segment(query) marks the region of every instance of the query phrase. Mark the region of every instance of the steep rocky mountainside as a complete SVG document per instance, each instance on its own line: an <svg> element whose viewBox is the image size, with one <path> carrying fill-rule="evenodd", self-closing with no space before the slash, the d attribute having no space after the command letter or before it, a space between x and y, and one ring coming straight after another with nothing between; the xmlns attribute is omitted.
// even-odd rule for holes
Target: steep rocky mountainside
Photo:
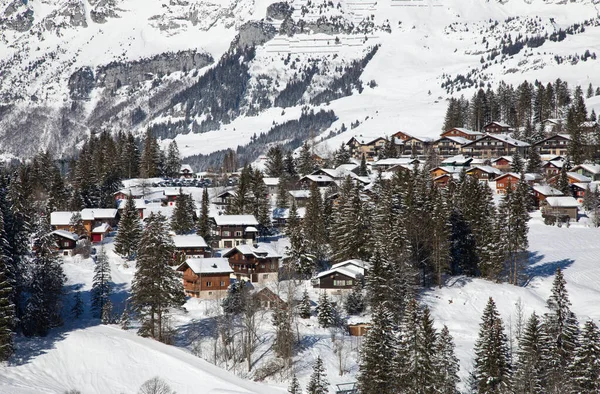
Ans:
<svg viewBox="0 0 600 394"><path fill-rule="evenodd" d="M131 130L141 136L148 128L165 141L176 138L185 157L196 155L196 162L203 167L202 155L239 146L252 159L261 152L256 141L286 143L292 148L311 133L333 142L322 144L325 151L352 133L388 134L402 128L417 134L434 134L438 130L445 99L451 95L472 94L474 89L501 81L550 80L559 77L578 84L598 83L596 56L600 21L595 0L332 0L76 0L0 0L0 152L26 158L43 147L65 156L90 133L102 130ZM328 113L325 118L310 114Z"/></svg>

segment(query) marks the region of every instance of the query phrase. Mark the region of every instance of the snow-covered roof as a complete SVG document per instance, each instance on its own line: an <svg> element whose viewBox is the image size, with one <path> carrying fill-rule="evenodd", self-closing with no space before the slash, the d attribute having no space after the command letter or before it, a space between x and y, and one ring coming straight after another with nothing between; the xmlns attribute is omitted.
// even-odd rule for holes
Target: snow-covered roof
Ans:
<svg viewBox="0 0 600 394"><path fill-rule="evenodd" d="M566 208L573 207L577 207L580 205L579 204L575 198L568 196L555 196L551 197L547 197L545 201L547 202L549 206L554 207L562 207Z"/></svg>
<svg viewBox="0 0 600 394"><path fill-rule="evenodd" d="M495 163L501 160L505 160L510 163L512 163L513 159L512 156L501 156L497 158L495 158L490 162Z"/></svg>
<svg viewBox="0 0 600 394"><path fill-rule="evenodd" d="M413 140L414 140L422 142L433 142L434 140L433 138L424 136L412 136L406 141Z"/></svg>
<svg viewBox="0 0 600 394"><path fill-rule="evenodd" d="M264 244L260 244L256 247L249 245L239 245L231 249L223 254L224 257L228 257L232 255L237 251L244 255L252 255L258 259L269 258L281 258L282 256L269 246Z"/></svg>
<svg viewBox="0 0 600 394"><path fill-rule="evenodd" d="M183 194L190 194L184 192L178 188L166 188L163 190L164 196L168 197L177 196L180 194L180 190Z"/></svg>
<svg viewBox="0 0 600 394"><path fill-rule="evenodd" d="M511 126L505 123L497 121L493 121L488 124L489 125L483 126L486 127L490 125L494 124L500 127L505 128L510 128Z"/></svg>
<svg viewBox="0 0 600 394"><path fill-rule="evenodd" d="M185 173L183 172L189 173L193 173L193 171L190 165L188 164L182 164L180 169L180 173Z"/></svg>
<svg viewBox="0 0 600 394"><path fill-rule="evenodd" d="M118 209L106 208L86 208L81 211L81 215L83 220L107 219L114 219L118 213Z"/></svg>
<svg viewBox="0 0 600 394"><path fill-rule="evenodd" d="M598 126L599 124L595 121L585 121L580 124L580 127L587 128L593 128Z"/></svg>
<svg viewBox="0 0 600 394"><path fill-rule="evenodd" d="M62 230L56 230L52 231L52 234L75 241L76 241L80 238L79 237L78 235L68 231Z"/></svg>
<svg viewBox="0 0 600 394"><path fill-rule="evenodd" d="M593 174L599 174L600 172L600 165L596 164L582 164L577 166L572 169L573 172L577 172L577 170L581 168L582 169Z"/></svg>
<svg viewBox="0 0 600 394"><path fill-rule="evenodd" d="M475 169L478 169L486 173L491 174L495 174L499 175L503 174L503 172L496 168L491 166L481 165L475 165L470 168L467 172L471 171Z"/></svg>
<svg viewBox="0 0 600 394"><path fill-rule="evenodd" d="M352 266L357 267L364 270L365 269L369 269L370 267L370 263L362 260L356 259L352 259L350 260L342 261L342 262L332 265L332 269L343 267Z"/></svg>
<svg viewBox="0 0 600 394"><path fill-rule="evenodd" d="M139 210L142 209L146 209L146 200L142 199L134 199L135 208ZM118 200L118 209L120 210L125 208L127 201L126 199L122 200Z"/></svg>
<svg viewBox="0 0 600 394"><path fill-rule="evenodd" d="M228 189L226 190L225 190L216 195L215 198L221 198L229 195L230 196L235 197L237 194L235 190L236 189Z"/></svg>
<svg viewBox="0 0 600 394"><path fill-rule="evenodd" d="M475 136L479 135L483 135L483 133L476 131L464 128L461 128L457 127L450 130L457 130L465 134L470 135L475 135ZM448 131L450 131L449 129Z"/></svg>
<svg viewBox="0 0 600 394"><path fill-rule="evenodd" d="M321 278L330 275L334 273L339 273L351 278L355 279L359 276L364 276L365 272L365 268L352 264L348 264L346 265L340 266L333 268L333 266L330 270L324 271L316 275L316 278Z"/></svg>
<svg viewBox="0 0 600 394"><path fill-rule="evenodd" d="M344 174L348 172L352 172L354 170L358 167L360 167L356 164L343 164L335 168L335 171L339 174Z"/></svg>
<svg viewBox="0 0 600 394"><path fill-rule="evenodd" d="M258 226L259 223L253 215L219 215L214 217L215 222L217 226L229 225L252 226Z"/></svg>
<svg viewBox="0 0 600 394"><path fill-rule="evenodd" d="M279 178L277 177L265 177L264 176L263 181L266 186L277 186L279 183Z"/></svg>
<svg viewBox="0 0 600 394"><path fill-rule="evenodd" d="M530 146L530 144L526 142L518 140L514 138L507 134L485 134L484 136L479 138L476 140L469 143L469 145L474 144L484 138L490 138L505 142L511 145L515 146L526 147Z"/></svg>
<svg viewBox="0 0 600 394"><path fill-rule="evenodd" d="M538 174L532 173L525 173L524 176L525 181L531 182L539 180L543 179L542 178L542 176ZM497 181L501 179L506 177L511 176L518 179L521 179L521 174L512 172L508 172L510 173L505 173L496 178Z"/></svg>
<svg viewBox="0 0 600 394"><path fill-rule="evenodd" d="M446 139L450 140L461 145L464 145L472 141L464 137L456 136L445 136L440 138L439 138L436 142Z"/></svg>
<svg viewBox="0 0 600 394"><path fill-rule="evenodd" d="M174 244L176 248L204 248L208 246L206 242L203 237L195 234L188 235L174 235L172 238Z"/></svg>
<svg viewBox="0 0 600 394"><path fill-rule="evenodd" d="M146 218L152 214L159 214L159 213L166 217L168 219L170 219L173 213L175 207L173 206L164 206L163 207L161 203L150 203L146 205L146 209L144 215L145 219Z"/></svg>
<svg viewBox="0 0 600 394"><path fill-rule="evenodd" d="M574 172L567 172L567 176L571 178L576 180L578 182L584 183L588 183L592 181L592 179L591 178L581 174Z"/></svg>
<svg viewBox="0 0 600 394"><path fill-rule="evenodd" d="M372 164L373 167L386 166L391 166L407 164L412 164L416 162L418 163L418 160L414 158L404 157L400 157L402 158L388 158L379 160L373 163Z"/></svg>
<svg viewBox="0 0 600 394"><path fill-rule="evenodd" d="M549 123L556 124L561 124L565 122L565 120L560 118L549 118L542 121L543 124Z"/></svg>
<svg viewBox="0 0 600 394"><path fill-rule="evenodd" d="M463 169L464 171L464 167L460 166L438 166L431 170L430 172L432 172L436 170L441 170L449 174L462 172Z"/></svg>
<svg viewBox="0 0 600 394"><path fill-rule="evenodd" d="M533 188L534 191L545 196L561 196L564 194L559 190L554 188L548 185L534 185Z"/></svg>
<svg viewBox="0 0 600 394"><path fill-rule="evenodd" d="M290 208L276 208L274 209L273 210L272 215L273 219L289 219ZM300 218L304 218L306 212L306 208L304 207L298 207L297 210L297 216Z"/></svg>
<svg viewBox="0 0 600 394"><path fill-rule="evenodd" d="M310 196L310 191L308 190L290 190L288 193L295 199L309 198Z"/></svg>
<svg viewBox="0 0 600 394"><path fill-rule="evenodd" d="M469 156L460 155L456 155L446 159L441 162L443 164L451 164L458 165L462 164L462 165L470 163L473 159L473 158Z"/></svg>
<svg viewBox="0 0 600 394"><path fill-rule="evenodd" d="M334 180L331 176L323 175L307 175L303 177L302 177L301 181L307 179L314 182L333 182Z"/></svg>
<svg viewBox="0 0 600 394"><path fill-rule="evenodd" d="M596 191L600 190L600 182L595 181L597 182L584 183L580 183L578 182L570 184L573 185L571 186L577 187L583 190L587 190L589 188L590 191Z"/></svg>
<svg viewBox="0 0 600 394"><path fill-rule="evenodd" d="M65 226L70 224L71 217L75 214L80 212L74 211L58 211L56 212L52 212L50 215L50 224L53 226Z"/></svg>
<svg viewBox="0 0 600 394"><path fill-rule="evenodd" d="M92 233L94 233L98 234L98 233L102 234L108 232L110 229L110 225L109 225L106 223L102 223L92 229Z"/></svg>
<svg viewBox="0 0 600 394"><path fill-rule="evenodd" d="M252 226L249 226L245 228L244 231L248 233L249 232L259 232L259 231L256 227Z"/></svg>
<svg viewBox="0 0 600 394"><path fill-rule="evenodd" d="M190 268L195 274L201 274L234 273L229 264L228 259L224 258L189 258L177 268L177 271L184 271L186 266Z"/></svg>

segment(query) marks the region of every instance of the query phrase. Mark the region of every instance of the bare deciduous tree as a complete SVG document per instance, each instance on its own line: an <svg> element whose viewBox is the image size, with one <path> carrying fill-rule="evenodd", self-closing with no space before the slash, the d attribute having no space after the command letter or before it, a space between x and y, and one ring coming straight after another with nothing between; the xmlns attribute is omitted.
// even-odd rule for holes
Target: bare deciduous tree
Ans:
<svg viewBox="0 0 600 394"><path fill-rule="evenodd" d="M158 377L153 377L142 384L137 394L176 394L165 381Z"/></svg>

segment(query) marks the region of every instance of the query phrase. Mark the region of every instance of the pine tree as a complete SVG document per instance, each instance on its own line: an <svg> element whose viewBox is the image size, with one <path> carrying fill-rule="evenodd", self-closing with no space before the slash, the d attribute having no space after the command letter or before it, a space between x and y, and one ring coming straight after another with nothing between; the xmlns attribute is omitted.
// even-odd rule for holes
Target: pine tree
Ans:
<svg viewBox="0 0 600 394"><path fill-rule="evenodd" d="M297 159L297 163L296 167L298 171L301 175L307 175L313 172L315 168L315 161L311 152L311 150L307 142L305 141L301 148L299 155Z"/></svg>
<svg viewBox="0 0 600 394"><path fill-rule="evenodd" d="M175 140L174 140L169 144L168 148L165 165L165 174L169 177L174 178L178 177L181 167L181 159L179 150L177 144Z"/></svg>
<svg viewBox="0 0 600 394"><path fill-rule="evenodd" d="M253 173L250 166L246 165L241 172L235 195L229 209L228 214L252 214L252 181Z"/></svg>
<svg viewBox="0 0 600 394"><path fill-rule="evenodd" d="M346 299L345 306L346 312L350 315L357 315L363 312L365 308L365 304L363 294L363 286L358 282L353 288L351 292Z"/></svg>
<svg viewBox="0 0 600 394"><path fill-rule="evenodd" d="M349 163L351 158L350 152L349 152L344 143L342 143L339 149L334 152L334 157L333 164L336 168L341 165Z"/></svg>
<svg viewBox="0 0 600 394"><path fill-rule="evenodd" d="M363 177L368 175L368 171L366 163L366 159L364 153L363 153L361 157L361 159L358 171L358 175Z"/></svg>
<svg viewBox="0 0 600 394"><path fill-rule="evenodd" d="M304 237L304 229L300 222L298 215L295 201L292 201L292 206L291 206L286 225L285 232L289 239L290 244L286 249L289 257L288 264L291 264L295 271L306 278L313 272L315 265L314 256L309 254L306 237Z"/></svg>
<svg viewBox="0 0 600 394"><path fill-rule="evenodd" d="M81 297L81 293L82 292L78 291L75 293L75 297L73 306L71 310L71 315L76 319L77 319L83 314L84 310L84 306L83 301Z"/></svg>
<svg viewBox="0 0 600 394"><path fill-rule="evenodd" d="M6 361L13 354L14 350L13 337L14 337L16 310L13 301L13 288L10 282L9 273L9 269L11 264L11 260L9 254L9 246L6 235L4 222L4 215L0 208L0 361Z"/></svg>
<svg viewBox="0 0 600 394"><path fill-rule="evenodd" d="M132 133L128 132L124 146L122 148L120 158L121 167L123 172L123 176L129 179L137 177L139 173L140 163L140 155L139 150Z"/></svg>
<svg viewBox="0 0 600 394"><path fill-rule="evenodd" d="M278 186L277 184L277 189L276 207L280 209L285 209L290 206L289 201L289 189L288 185L291 183L287 174L283 172L279 179Z"/></svg>
<svg viewBox="0 0 600 394"><path fill-rule="evenodd" d="M393 394L397 392L393 383L396 372L393 363L396 344L396 336L394 335L393 324L391 314L385 304L381 304L374 307L372 313L372 320L371 327L365 336L362 344L358 378L358 386L362 394Z"/></svg>
<svg viewBox="0 0 600 394"><path fill-rule="evenodd" d="M299 383L297 378L295 374L292 377L292 379L289 386L288 387L288 393L291 394L302 394L302 391Z"/></svg>
<svg viewBox="0 0 600 394"><path fill-rule="evenodd" d="M180 188L171 220L171 229L177 234L189 234L195 232L195 214L196 208L193 200L191 194L184 194L181 188Z"/></svg>
<svg viewBox="0 0 600 394"><path fill-rule="evenodd" d="M512 157L511 170L513 172L519 174L525 171L525 164L523 159L521 155L517 152L515 152Z"/></svg>
<svg viewBox="0 0 600 394"><path fill-rule="evenodd" d="M325 255L324 246L325 248L324 241L326 238L326 229L324 225L323 214L323 205L321 193L317 185L313 182L310 187L310 193L306 207L305 216L302 222L302 227L306 243L306 249L309 254L315 257L315 263L318 263L324 259Z"/></svg>
<svg viewBox="0 0 600 394"><path fill-rule="evenodd" d="M310 318L311 314L311 304L308 292L305 288L298 309L300 318L306 319Z"/></svg>
<svg viewBox="0 0 600 394"><path fill-rule="evenodd" d="M474 378L478 393L487 393L508 391L510 380L511 367L509 361L509 355L507 338L504 332L503 324L493 299L490 297L483 314L478 338L475 345L475 362Z"/></svg>
<svg viewBox="0 0 600 394"><path fill-rule="evenodd" d="M334 309L328 297L326 292L322 292L319 298L318 304L316 309L318 322L321 327L326 328L334 326L336 322L336 318Z"/></svg>
<svg viewBox="0 0 600 394"><path fill-rule="evenodd" d="M200 215L198 222L197 230L197 234L201 236L208 242L211 236L211 230L209 214L209 206L210 202L207 188L205 187L203 191L201 204Z"/></svg>
<svg viewBox="0 0 600 394"><path fill-rule="evenodd" d="M259 223L259 228L262 234L268 234L272 228L271 215L270 202L268 198L268 191L262 174L257 168L253 173L251 179L251 195L252 193L251 202L251 212L255 217Z"/></svg>
<svg viewBox="0 0 600 394"><path fill-rule="evenodd" d="M280 145L275 145L270 148L267 152L266 170L266 174L270 177L281 177L284 171L284 158L282 149Z"/></svg>
<svg viewBox="0 0 600 394"><path fill-rule="evenodd" d="M541 158L537 149L533 146L531 146L528 151L528 156L527 165L525 171L526 173L530 173L541 174L542 168L542 163Z"/></svg>
<svg viewBox="0 0 600 394"><path fill-rule="evenodd" d="M436 368L436 347L438 334L433 325L433 321L428 307L425 307L421 313L421 319L418 326L418 357L416 361L416 381L419 388L426 392L435 392L437 388L437 384L436 373L438 372Z"/></svg>
<svg viewBox="0 0 600 394"><path fill-rule="evenodd" d="M579 341L579 345L575 352L572 363L569 368L573 393L596 393L600 392L600 332L596 324L589 319L584 326Z"/></svg>
<svg viewBox="0 0 600 394"><path fill-rule="evenodd" d="M566 287L566 282L559 267L556 272L550 296L547 301L549 312L544 315L543 327L546 344L549 350L548 359L548 377L546 381L546 390L552 392L563 392L566 390L567 376L567 368L572 361L577 347L577 341L579 332L578 323L575 314L571 311L570 306L571 305Z"/></svg>
<svg viewBox="0 0 600 394"><path fill-rule="evenodd" d="M51 233L51 228L46 216L41 216L36 226L36 231L34 239L34 255L32 263L32 269L30 287L30 296L25 307L25 312L23 318L23 333L28 336L46 336L50 328L62 325L61 310L61 302L65 277L62 267L56 255L56 246L54 237Z"/></svg>
<svg viewBox="0 0 600 394"><path fill-rule="evenodd" d="M556 184L556 188L560 191L565 195L569 195L571 194L570 183L568 179L567 172L568 170L566 165L563 165L560 170Z"/></svg>
<svg viewBox="0 0 600 394"><path fill-rule="evenodd" d="M66 209L67 195L63 179L59 171L53 171L52 180L49 192L48 199L47 209L51 212L60 211Z"/></svg>
<svg viewBox="0 0 600 394"><path fill-rule="evenodd" d="M94 268L94 274L91 292L91 306L95 317L100 318L103 312L105 304L109 301L110 293L111 295L112 283L111 272L108 257L103 247L101 248L96 259L96 264Z"/></svg>
<svg viewBox="0 0 600 394"><path fill-rule="evenodd" d="M185 301L182 284L177 274L170 266L174 248L171 238L168 234L165 217L159 213L150 215L137 252L137 269L133 279L131 292L130 303L133 311L135 311L142 323L139 333L144 336L149 336L160 341L164 340L163 334L165 319L172 308L180 308Z"/></svg>
<svg viewBox="0 0 600 394"><path fill-rule="evenodd" d="M455 354L455 347L452 336L450 334L447 326L444 326L437 339L436 347L435 366L435 375L437 392L441 394L458 394L457 384L461 381L458 376L459 368L459 361Z"/></svg>
<svg viewBox="0 0 600 394"><path fill-rule="evenodd" d="M307 386L307 394L325 394L329 392L328 389L329 383L327 379L326 372L325 367L324 369L323 361L319 355L317 358L313 367L313 371L311 375L310 380Z"/></svg>
<svg viewBox="0 0 600 394"><path fill-rule="evenodd" d="M519 338L519 346L512 387L516 392L526 394L539 394L544 393L543 382L545 374L546 350L544 346L541 322L534 312L527 322L526 326L521 338Z"/></svg>
<svg viewBox="0 0 600 394"><path fill-rule="evenodd" d="M154 137L149 130L146 134L144 145L140 161L140 166L139 173L142 178L150 178L155 177L159 175L160 163L160 150L157 142L155 137Z"/></svg>
<svg viewBox="0 0 600 394"><path fill-rule="evenodd" d="M294 341L294 333L292 327L291 315L289 313L287 309L279 308L273 312L273 324L275 328L275 337L273 345L273 348L277 356L285 360L291 360Z"/></svg>
<svg viewBox="0 0 600 394"><path fill-rule="evenodd" d="M83 222L82 217L80 212L74 212L71 217L70 220L69 225L71 232L72 232L80 237L85 236L89 235L88 234L87 230L83 224Z"/></svg>
<svg viewBox="0 0 600 394"><path fill-rule="evenodd" d="M126 257L129 261L134 257L138 247L139 241L142 235L142 227L137 208L136 208L134 199L130 194L127 198L126 203L121 216L115 241L115 252Z"/></svg>
<svg viewBox="0 0 600 394"><path fill-rule="evenodd" d="M126 304L120 317L119 323L121 327L121 329L126 330L130 329L130 317L129 308L127 304Z"/></svg>
<svg viewBox="0 0 600 394"><path fill-rule="evenodd" d="M103 306L101 312L101 320L102 324L111 324L114 322L113 311L113 307L112 303L110 299L109 298Z"/></svg>

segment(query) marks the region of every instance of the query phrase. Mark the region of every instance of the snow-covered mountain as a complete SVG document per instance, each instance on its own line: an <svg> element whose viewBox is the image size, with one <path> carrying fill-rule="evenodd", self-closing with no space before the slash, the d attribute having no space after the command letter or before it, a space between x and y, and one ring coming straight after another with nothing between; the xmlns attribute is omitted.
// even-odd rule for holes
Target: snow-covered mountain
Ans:
<svg viewBox="0 0 600 394"><path fill-rule="evenodd" d="M248 156L257 155L267 142L280 141L296 145L311 134L331 137L321 147L325 152L354 134L375 135L390 134L400 129L417 135L438 135L448 96L472 93L474 89L503 80L514 84L527 80L551 81L558 77L572 84L600 84L595 53L600 53L600 18L595 0L291 0L279 2L263 0L1 0L0 5L0 152L28 157L42 147L66 155L91 132L129 130L142 135L148 128L165 140L176 138L184 157L245 145Z"/></svg>

